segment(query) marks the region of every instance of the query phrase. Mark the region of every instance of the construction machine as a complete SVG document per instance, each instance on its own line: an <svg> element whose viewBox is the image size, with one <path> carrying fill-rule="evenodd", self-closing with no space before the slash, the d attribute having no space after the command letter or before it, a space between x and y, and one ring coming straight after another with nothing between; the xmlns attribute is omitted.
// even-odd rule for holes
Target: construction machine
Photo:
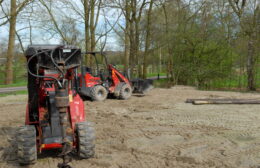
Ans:
<svg viewBox="0 0 260 168"><path fill-rule="evenodd" d="M108 63L106 55L102 52L88 52L83 53L94 57L95 63L94 69L83 64L81 66L81 73L78 79L79 92L82 98L85 99L89 98L95 101L102 101L106 99L108 95L115 97L119 99L127 99L131 97L132 93L139 93L144 94L152 88L152 80L137 79L129 80L127 73L123 74L113 65ZM97 55L101 55L101 62L97 59ZM100 65L102 65L103 69L100 68Z"/></svg>
<svg viewBox="0 0 260 168"><path fill-rule="evenodd" d="M93 124L85 120L84 104L78 92L76 84L78 79L78 69L81 63L81 50L78 48L73 46L57 45L30 45L26 52L28 76L28 102L26 112L25 125L19 128L17 133L18 155L18 160L21 165L26 165L35 163L37 159L37 153L43 153L45 150L60 149L60 155L64 161L57 166L61 168L70 167L68 164L71 160L69 156L72 151L76 151L79 157L84 159L93 157L95 152L95 147L94 143L95 135Z"/></svg>

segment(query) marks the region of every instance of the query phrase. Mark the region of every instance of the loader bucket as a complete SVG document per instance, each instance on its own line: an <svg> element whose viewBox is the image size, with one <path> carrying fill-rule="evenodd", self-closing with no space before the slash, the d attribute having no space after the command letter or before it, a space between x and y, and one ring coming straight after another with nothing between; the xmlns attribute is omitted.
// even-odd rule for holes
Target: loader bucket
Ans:
<svg viewBox="0 0 260 168"><path fill-rule="evenodd" d="M131 81L133 89L133 93L139 93L144 94L151 90L153 87L153 80L147 79L135 79L131 80Z"/></svg>

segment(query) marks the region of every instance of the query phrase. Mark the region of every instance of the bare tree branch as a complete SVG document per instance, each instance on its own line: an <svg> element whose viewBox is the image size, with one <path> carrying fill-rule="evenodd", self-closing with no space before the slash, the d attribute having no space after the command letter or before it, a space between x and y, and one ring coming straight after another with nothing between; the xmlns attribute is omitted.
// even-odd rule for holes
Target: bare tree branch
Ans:
<svg viewBox="0 0 260 168"><path fill-rule="evenodd" d="M241 6L239 6L239 4L240 0L228 0L230 5L231 5L231 6L233 10L240 19L241 17L241 16L243 13L244 9L246 5L246 0L242 0Z"/></svg>
<svg viewBox="0 0 260 168"><path fill-rule="evenodd" d="M49 8L48 5L43 1L45 0L39 0L41 4L45 7L48 12L49 16L51 17L51 21L53 22L55 28L61 37L63 41L68 42L68 41L63 33L59 27L57 22L53 14L52 13L51 8L50 10L50 6Z"/></svg>
<svg viewBox="0 0 260 168"><path fill-rule="evenodd" d="M16 30L15 33L17 37L20 44L21 48L23 52L24 54L25 52L25 50L23 45L22 40L20 36Z"/></svg>
<svg viewBox="0 0 260 168"><path fill-rule="evenodd" d="M108 35L111 31L115 29L115 27L117 24L119 20L122 15L122 12L118 17L114 24L112 25L106 17L105 18L106 23L108 23L110 27L110 29L108 30L106 30L106 32L101 34L96 41L96 43L103 37Z"/></svg>

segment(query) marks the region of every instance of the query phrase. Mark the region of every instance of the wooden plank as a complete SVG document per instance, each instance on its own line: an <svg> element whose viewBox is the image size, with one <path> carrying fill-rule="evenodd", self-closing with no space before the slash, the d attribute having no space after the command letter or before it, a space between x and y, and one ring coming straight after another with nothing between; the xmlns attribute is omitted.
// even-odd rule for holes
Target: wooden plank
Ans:
<svg viewBox="0 0 260 168"><path fill-rule="evenodd" d="M189 103L193 103L195 101L202 101L209 100L213 101L218 100L232 100L230 99L209 99L205 98L203 99L188 99L184 102Z"/></svg>
<svg viewBox="0 0 260 168"><path fill-rule="evenodd" d="M194 100L192 103L195 105L211 104L260 104L260 100L246 99L217 99L219 100L213 99L215 100L211 99L212 100L208 99L201 100L203 99L199 100Z"/></svg>

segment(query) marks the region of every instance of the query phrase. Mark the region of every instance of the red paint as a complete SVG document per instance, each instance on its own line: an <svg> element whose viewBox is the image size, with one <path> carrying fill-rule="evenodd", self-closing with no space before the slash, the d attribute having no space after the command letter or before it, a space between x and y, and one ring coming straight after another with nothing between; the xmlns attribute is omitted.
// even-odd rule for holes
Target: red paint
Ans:
<svg viewBox="0 0 260 168"><path fill-rule="evenodd" d="M128 79L113 66L114 65L109 64L107 68L110 73L110 76L112 83L109 87L109 93L114 93L115 89L118 85L119 83L124 82L131 85ZM91 73L86 73L84 77L86 85L86 87L95 87L93 86L102 84L102 79L101 81L100 77L95 77L90 74ZM80 81L80 85L82 88L82 81ZM79 74L80 79L82 79L81 76L81 74Z"/></svg>
<svg viewBox="0 0 260 168"><path fill-rule="evenodd" d="M62 148L62 144L56 143L52 143L54 144L42 144L42 148L40 149L45 150L57 148Z"/></svg>
<svg viewBox="0 0 260 168"><path fill-rule="evenodd" d="M114 93L115 89L119 83L124 82L128 84L130 84L129 80L121 73L115 68L114 67L113 65L109 64L108 66L108 70L111 72L112 84L109 88L110 93Z"/></svg>
<svg viewBox="0 0 260 168"><path fill-rule="evenodd" d="M96 85L101 84L102 81L101 81L100 77L95 77L90 74L91 73L86 73L85 78L86 87L92 87Z"/></svg>
<svg viewBox="0 0 260 168"><path fill-rule="evenodd" d="M71 122L73 130L75 130L75 125L76 123L85 121L85 120L84 103L78 94L76 94L73 98L73 99L70 103L69 112L70 110ZM72 91L70 91L70 96L72 96Z"/></svg>
<svg viewBox="0 0 260 168"><path fill-rule="evenodd" d="M62 144L57 143L49 144L42 144L41 142L42 136L41 121L46 120L46 117L48 117L48 113L47 98L49 92L55 92L56 88L54 84L46 83L55 80L50 78L46 77L48 78L38 78L37 81L39 85L39 88L34 92L38 92L38 107L39 121L35 122L30 121L29 116L29 101L26 108L26 113L25 124L28 125L36 125L37 131L38 132L37 137L37 147L39 152L41 152L41 150L57 148L62 148ZM70 119L72 127L72 128L75 132L75 125L76 123L85 121L84 103L81 98L75 91L69 83L68 90L70 98L70 106L68 109L69 116L71 117ZM66 79L70 82L74 80L75 76L74 70L73 69L69 69L65 75L65 79ZM39 75L51 76L53 77L60 78L61 76L58 71L56 74L54 73L45 74L46 71L43 69L39 69ZM92 81L95 83L97 82L98 78L94 77L92 78L94 79L88 80L88 82ZM74 147L78 144L75 140L74 143L73 141Z"/></svg>

